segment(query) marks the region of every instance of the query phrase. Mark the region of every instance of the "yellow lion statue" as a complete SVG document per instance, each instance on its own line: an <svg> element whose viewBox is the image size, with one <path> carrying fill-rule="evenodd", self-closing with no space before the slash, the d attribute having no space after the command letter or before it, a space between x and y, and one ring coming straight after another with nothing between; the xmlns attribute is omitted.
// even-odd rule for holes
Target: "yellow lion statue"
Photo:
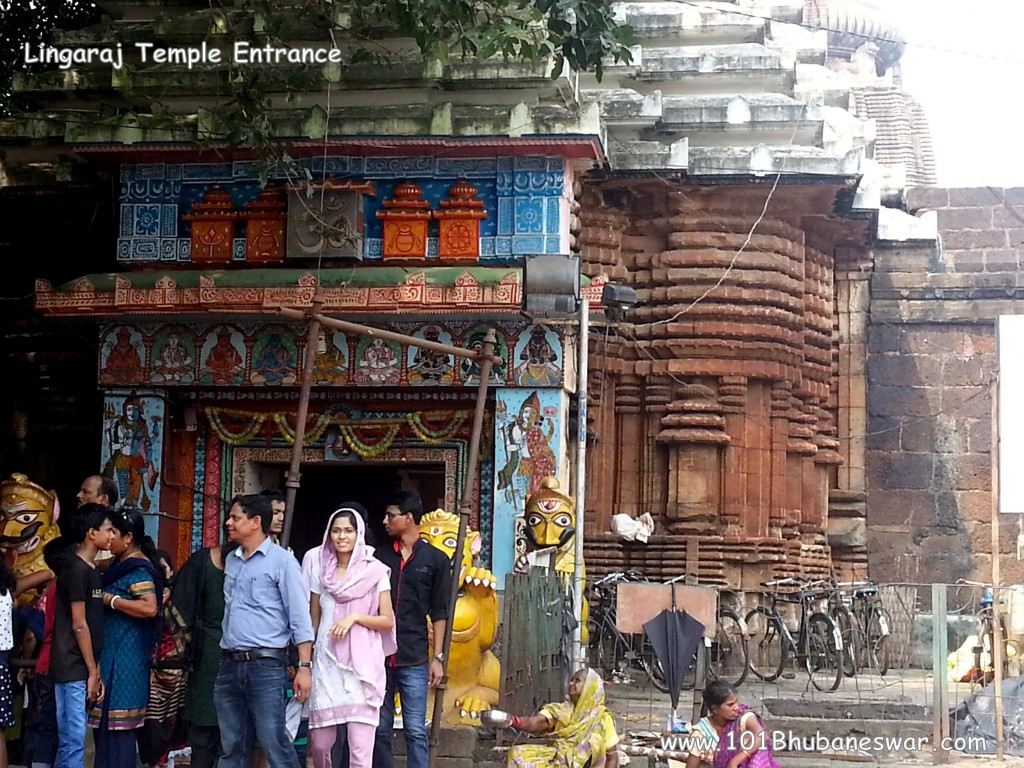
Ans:
<svg viewBox="0 0 1024 768"><path fill-rule="evenodd" d="M443 722L447 725L479 725L479 713L496 706L499 698L500 663L490 649L494 641L498 625L498 604L495 590L496 580L492 572L474 565L483 543L479 532L469 530L467 534L463 553L459 595L452 624L452 640L447 668L448 684L445 700ZM439 509L423 516L420 527L420 537L452 558L456 550L460 517ZM434 697L429 697L431 708Z"/></svg>
<svg viewBox="0 0 1024 768"><path fill-rule="evenodd" d="M554 477L545 477L541 483L541 489L527 497L525 507L525 533L527 541L526 554L516 559L515 570L522 573L530 570L529 553L548 548L556 548L554 568L564 584L570 586L574 577L575 563L575 499L560 492L558 480ZM586 625L589 614L588 601L583 599L581 637L584 644L588 643L589 635ZM582 571L584 578L581 588L585 590L585 563Z"/></svg>
<svg viewBox="0 0 1024 768"><path fill-rule="evenodd" d="M59 504L55 492L47 490L32 482L24 474L14 473L0 484L0 511L2 515L2 528L0 532L0 546L15 575L19 580L44 571L49 573L43 558L43 547L61 534L57 525L59 515ZM18 599L18 606L22 607L29 604L43 593L44 588L26 590Z"/></svg>

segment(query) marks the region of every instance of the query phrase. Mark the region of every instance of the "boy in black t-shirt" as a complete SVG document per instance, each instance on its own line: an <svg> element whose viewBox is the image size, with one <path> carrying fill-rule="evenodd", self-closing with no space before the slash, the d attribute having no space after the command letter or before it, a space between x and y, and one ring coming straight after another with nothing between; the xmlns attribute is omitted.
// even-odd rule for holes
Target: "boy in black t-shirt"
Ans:
<svg viewBox="0 0 1024 768"><path fill-rule="evenodd" d="M98 504L85 504L77 510L70 524L70 538L78 544L75 556L68 558L57 579L50 673L54 681L59 739L55 768L83 768L87 702L103 700L104 694L98 662L103 647L103 605L101 580L93 562L99 551L109 551L113 533L109 508Z"/></svg>

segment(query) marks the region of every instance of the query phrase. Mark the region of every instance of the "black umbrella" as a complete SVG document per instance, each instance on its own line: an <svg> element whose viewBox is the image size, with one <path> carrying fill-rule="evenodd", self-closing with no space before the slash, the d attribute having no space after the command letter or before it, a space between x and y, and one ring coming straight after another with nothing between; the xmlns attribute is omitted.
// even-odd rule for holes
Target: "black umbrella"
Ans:
<svg viewBox="0 0 1024 768"><path fill-rule="evenodd" d="M704 625L687 613L676 608L675 585L672 584L672 608L664 610L657 616L645 623L643 627L662 666L671 698L673 709L677 709L684 676L688 670L703 637Z"/></svg>

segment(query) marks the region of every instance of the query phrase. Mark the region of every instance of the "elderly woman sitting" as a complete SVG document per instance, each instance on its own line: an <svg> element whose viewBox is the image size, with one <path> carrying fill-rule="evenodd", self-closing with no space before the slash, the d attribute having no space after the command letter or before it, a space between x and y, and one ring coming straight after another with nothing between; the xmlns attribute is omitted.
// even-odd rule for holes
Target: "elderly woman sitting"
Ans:
<svg viewBox="0 0 1024 768"><path fill-rule="evenodd" d="M547 734L555 738L547 744L530 744L513 746L508 751L507 768L618 768L619 761L617 747L619 740L611 714L605 706L604 686L600 675L591 669L584 669L575 673L569 682L568 695L569 702L546 704L537 715L528 717L513 717L510 726L519 730L536 734Z"/></svg>

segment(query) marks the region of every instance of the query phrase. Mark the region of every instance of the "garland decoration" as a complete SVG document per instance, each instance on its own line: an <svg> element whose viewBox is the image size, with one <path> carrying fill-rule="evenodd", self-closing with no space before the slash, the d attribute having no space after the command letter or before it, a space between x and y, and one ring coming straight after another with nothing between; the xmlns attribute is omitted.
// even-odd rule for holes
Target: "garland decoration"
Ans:
<svg viewBox="0 0 1024 768"><path fill-rule="evenodd" d="M261 429L268 414L254 413L243 413L233 412L225 409L207 408L206 411L210 425L217 437L224 443L234 446L240 446L250 441ZM238 432L233 432L224 425L222 418L224 415L251 419L248 425Z"/></svg>
<svg viewBox="0 0 1024 768"><path fill-rule="evenodd" d="M444 442L458 432L465 422L466 412L460 411L456 412L437 412L419 413L415 412L407 414L406 419L411 431L426 444L436 445ZM432 418L437 419L443 419L448 422L435 429L428 425L427 420Z"/></svg>
<svg viewBox="0 0 1024 768"><path fill-rule="evenodd" d="M464 427L470 411L429 411L402 413L389 417L361 418L351 419L344 413L324 413L315 416L315 422L304 434L303 445L311 445L321 439L329 427L336 424L342 437L351 450L363 458L372 458L385 453L406 426L421 441L428 445L439 445L450 439ZM232 446L239 446L250 442L260 431L268 420L274 424L282 437L289 443L295 443L295 430L288 420L295 415L290 412L270 412L211 407L205 409L211 428L221 441ZM224 417L247 422L241 430L231 430L224 423Z"/></svg>
<svg viewBox="0 0 1024 768"><path fill-rule="evenodd" d="M303 443L306 446L313 444L321 438L326 430L332 424L332 417L328 414L320 414L312 428L308 428L304 436ZM289 443L294 443L295 437L295 431L288 422L288 415L284 413L274 413L273 418L285 440Z"/></svg>
<svg viewBox="0 0 1024 768"><path fill-rule="evenodd" d="M346 442L353 451L363 459L372 458L383 454L390 448L401 428L401 424L394 424L388 427L384 427L376 441L367 442L368 432L378 431L380 426L359 427L340 425L339 429Z"/></svg>

